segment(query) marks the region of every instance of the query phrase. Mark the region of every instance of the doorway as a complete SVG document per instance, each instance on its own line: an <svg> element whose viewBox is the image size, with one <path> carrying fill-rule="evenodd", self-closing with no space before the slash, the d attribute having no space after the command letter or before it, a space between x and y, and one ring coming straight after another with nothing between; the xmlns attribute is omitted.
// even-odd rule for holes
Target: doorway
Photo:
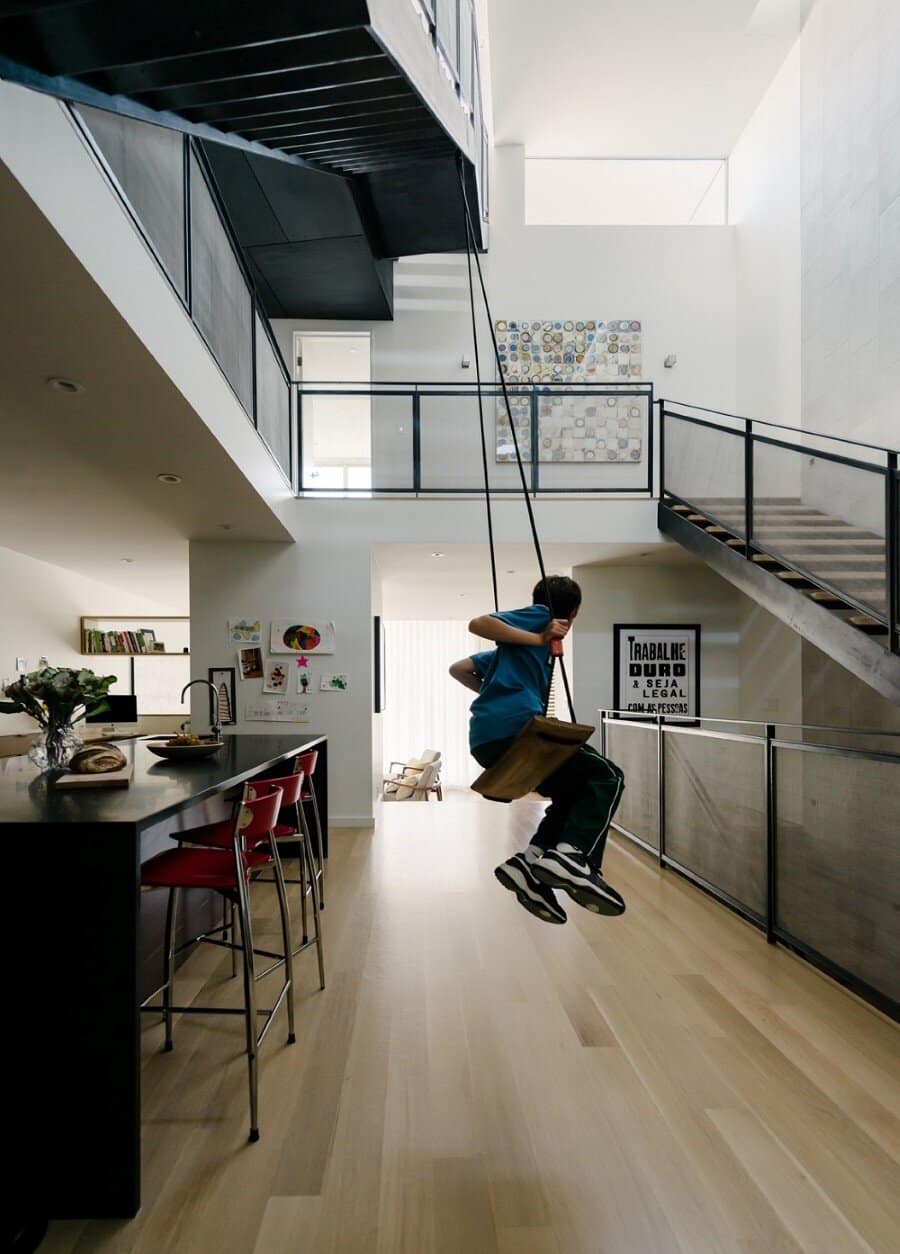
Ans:
<svg viewBox="0 0 900 1254"><path fill-rule="evenodd" d="M372 485L371 381L371 337L369 332L294 332L295 377L309 387L341 388L340 395L301 395L302 465L301 488L327 495L368 495Z"/></svg>

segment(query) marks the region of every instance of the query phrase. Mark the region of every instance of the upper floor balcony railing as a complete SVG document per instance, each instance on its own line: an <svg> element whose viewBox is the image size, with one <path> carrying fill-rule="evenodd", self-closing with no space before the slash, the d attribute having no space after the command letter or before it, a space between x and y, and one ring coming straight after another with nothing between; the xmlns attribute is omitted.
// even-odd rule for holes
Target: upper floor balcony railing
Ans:
<svg viewBox="0 0 900 1254"><path fill-rule="evenodd" d="M482 70L479 57L477 24L473 0L410 0L421 15L426 30L434 45L444 70L457 92L461 106L468 115L476 136L476 168L481 216L484 221L489 221L489 154L490 144L483 107Z"/></svg>
<svg viewBox="0 0 900 1254"><path fill-rule="evenodd" d="M237 399L287 481L291 484L294 459L291 383L267 319L258 307L256 293L198 143L183 133L86 106L70 106L71 113L100 166L201 336Z"/></svg>
<svg viewBox="0 0 900 1254"><path fill-rule="evenodd" d="M371 384L305 382L297 385L296 408L300 457L297 479L302 495L474 495L485 491L478 392L473 383L394 382ZM531 494L652 497L654 481L654 407L652 383L627 380L592 383L510 386L513 417ZM490 491L499 495L514 495L523 491L501 386L492 382L482 386L481 399L485 430Z"/></svg>

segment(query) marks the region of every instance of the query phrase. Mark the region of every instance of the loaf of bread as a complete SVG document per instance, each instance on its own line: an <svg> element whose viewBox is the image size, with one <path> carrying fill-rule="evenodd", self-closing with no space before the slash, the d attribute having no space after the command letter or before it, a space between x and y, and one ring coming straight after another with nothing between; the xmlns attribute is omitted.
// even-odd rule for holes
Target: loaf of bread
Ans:
<svg viewBox="0 0 900 1254"><path fill-rule="evenodd" d="M96 774L112 772L122 769L126 764L126 757L117 746L110 744L86 746L75 753L69 764L69 771L78 774Z"/></svg>

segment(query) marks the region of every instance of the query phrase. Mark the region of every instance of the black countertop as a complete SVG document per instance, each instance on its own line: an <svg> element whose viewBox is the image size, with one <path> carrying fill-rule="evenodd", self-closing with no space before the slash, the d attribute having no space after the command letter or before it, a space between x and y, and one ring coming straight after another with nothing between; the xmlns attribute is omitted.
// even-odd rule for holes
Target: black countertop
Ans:
<svg viewBox="0 0 900 1254"><path fill-rule="evenodd" d="M56 791L25 757L0 759L0 825L28 823L45 824L72 823L77 824L120 823L142 828L241 783L320 744L325 736L315 733L296 733L288 735L226 735L224 747L211 757L199 761L175 762L157 758L142 741L121 741L118 746L133 765L133 777L128 788L105 788Z"/></svg>

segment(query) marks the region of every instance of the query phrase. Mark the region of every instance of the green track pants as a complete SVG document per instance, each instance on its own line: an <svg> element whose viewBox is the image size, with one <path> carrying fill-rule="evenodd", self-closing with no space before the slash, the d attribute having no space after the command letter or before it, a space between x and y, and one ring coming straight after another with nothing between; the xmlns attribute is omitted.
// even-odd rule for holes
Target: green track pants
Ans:
<svg viewBox="0 0 900 1254"><path fill-rule="evenodd" d="M595 869L601 866L608 830L624 789L624 775L620 768L588 745L582 745L570 759L538 785L536 791L552 801L531 842L545 849L567 843L582 851ZM512 741L506 739L477 746L472 749L472 756L485 768L497 761Z"/></svg>

